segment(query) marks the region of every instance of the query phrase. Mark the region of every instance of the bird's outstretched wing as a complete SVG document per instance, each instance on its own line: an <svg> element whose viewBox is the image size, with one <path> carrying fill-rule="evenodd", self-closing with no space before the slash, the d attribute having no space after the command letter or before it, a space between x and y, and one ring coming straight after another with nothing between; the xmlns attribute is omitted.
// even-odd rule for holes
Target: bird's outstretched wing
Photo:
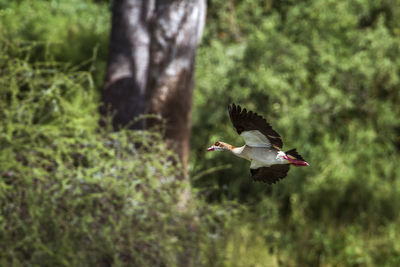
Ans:
<svg viewBox="0 0 400 267"><path fill-rule="evenodd" d="M228 107L230 118L239 135L241 135L245 141L248 146L255 146L268 147L272 146L278 149L281 149L283 144L280 135L276 131L272 129L271 125L262 117L256 113L243 109L238 105L233 104Z"/></svg>
<svg viewBox="0 0 400 267"><path fill-rule="evenodd" d="M289 164L282 164L278 165L273 165L269 167L263 167L256 169L250 169L252 177L255 181L261 181L270 184L272 184L276 182L285 177L286 177L287 173L288 172L290 167Z"/></svg>

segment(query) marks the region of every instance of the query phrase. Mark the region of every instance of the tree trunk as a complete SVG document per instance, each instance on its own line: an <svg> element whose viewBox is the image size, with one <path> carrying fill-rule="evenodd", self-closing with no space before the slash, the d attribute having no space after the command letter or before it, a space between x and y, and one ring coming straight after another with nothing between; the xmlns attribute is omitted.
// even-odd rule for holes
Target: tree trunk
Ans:
<svg viewBox="0 0 400 267"><path fill-rule="evenodd" d="M189 154L189 145L191 121L191 112L195 56L196 51L203 29L206 9L204 0L114 0L108 67L104 88L103 100L104 105L101 111L105 112L110 108L114 112L113 123L115 129L127 125L136 117L142 114L155 114L162 118L166 121L166 139L168 143L178 154L186 171ZM148 119L143 122L130 125L130 128L150 128L161 123L160 120Z"/></svg>

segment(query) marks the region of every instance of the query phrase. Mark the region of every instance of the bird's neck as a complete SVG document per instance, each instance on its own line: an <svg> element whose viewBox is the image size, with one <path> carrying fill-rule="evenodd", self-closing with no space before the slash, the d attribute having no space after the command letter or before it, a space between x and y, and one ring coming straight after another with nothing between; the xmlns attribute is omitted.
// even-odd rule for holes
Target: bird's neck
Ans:
<svg viewBox="0 0 400 267"><path fill-rule="evenodd" d="M241 147L234 147L231 151L233 154L237 156L245 159L250 160L248 153L248 150L246 150L246 145L245 145Z"/></svg>

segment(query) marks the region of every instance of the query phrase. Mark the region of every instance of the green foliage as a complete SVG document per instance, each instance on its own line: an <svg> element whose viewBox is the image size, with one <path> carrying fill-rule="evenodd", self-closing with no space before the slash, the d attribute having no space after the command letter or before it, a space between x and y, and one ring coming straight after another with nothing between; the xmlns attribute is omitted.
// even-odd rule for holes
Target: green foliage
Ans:
<svg viewBox="0 0 400 267"><path fill-rule="evenodd" d="M124 130L117 132L98 127L97 102L93 83L90 74L53 61L29 63L31 48L6 45L2 44L0 63L1 74L0 85L0 202L1 209L0 220L0 266L20 265L45 266L183 266L185 262L205 265L210 260L206 236L212 233L217 241L223 233L215 220L229 222L228 214L216 206L212 210L196 201L188 202L185 211L180 208L181 196L189 189L188 184L179 179L182 175L171 159L175 157L172 151L168 150L160 134L153 132Z"/></svg>
<svg viewBox="0 0 400 267"><path fill-rule="evenodd" d="M39 43L43 45L35 46L31 54L32 59L41 59L61 61L75 66L79 66L80 70L90 70L94 78L96 85L100 87L104 77L108 44L108 34L110 26L110 18L109 5L105 3L96 4L91 1L71 0L67 1L55 0L51 0L43 1L12 1L0 2L0 41L5 43L10 42L20 42ZM96 55L96 60L92 61L93 55ZM93 64L82 64L88 61Z"/></svg>
<svg viewBox="0 0 400 267"><path fill-rule="evenodd" d="M207 23L196 61L196 87L194 98L191 173L193 184L198 192L183 213L176 204L188 186L179 181L180 172L168 163L172 155L164 146L160 135L154 133L122 131L118 133L98 127L98 98L105 70L110 22L110 1L51 0L0 1L0 207L1 265L113 265L166 266L184 265L189 257L196 266L319 266L397 266L400 262L400 217L400 170L397 166L400 156L400 62L398 58L400 47L399 1L373 1L367 0L335 1L209 0ZM247 162L224 153L206 153L206 148L218 139L237 145L242 143L229 122L226 108L232 101L265 116L282 136L286 149L296 148L312 166L308 168L292 168L287 178L272 187L250 181ZM203 205L203 196L209 204Z"/></svg>
<svg viewBox="0 0 400 267"><path fill-rule="evenodd" d="M398 58L400 51L400 24L395 18L398 14L398 1L315 1L232 1L210 1L209 27L198 53L197 61L192 160L192 172L196 178L195 185L203 190L213 201L224 198L239 199L255 207L267 199L278 211L269 217L267 211L257 208L253 221L260 217L268 216L261 224L272 221L272 227L281 233L281 239L274 241L286 256L281 259L288 264L312 265L339 264L349 265L362 264L366 265L399 264L400 249L392 235L400 222L398 211L400 207L400 173L396 163L400 160L400 90L400 62ZM218 140L238 145L243 142L236 134L229 121L226 106L234 102L265 116L282 136L286 150L296 147L312 166L308 168L292 168L287 178L273 187L251 182L247 163L228 154L204 152L206 147ZM374 252L377 243L384 244L384 252ZM211 174L200 176L208 168L219 170ZM384 261L380 253L391 256Z"/></svg>

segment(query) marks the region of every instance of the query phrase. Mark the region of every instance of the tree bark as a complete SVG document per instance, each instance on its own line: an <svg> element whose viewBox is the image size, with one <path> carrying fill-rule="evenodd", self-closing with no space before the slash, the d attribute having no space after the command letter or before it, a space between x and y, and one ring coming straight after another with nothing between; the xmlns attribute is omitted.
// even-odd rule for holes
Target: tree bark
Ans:
<svg viewBox="0 0 400 267"><path fill-rule="evenodd" d="M189 155L192 95L194 84L194 72L195 54L204 26L206 7L204 0L114 0L112 24L107 72L104 87L102 112L105 113L110 108L115 114L113 118L113 125L115 129L127 125L136 117L142 114L155 114L166 121L166 129L165 136L168 143L178 154L186 171ZM161 123L160 120L148 119L129 126L134 129L143 128L150 128Z"/></svg>

